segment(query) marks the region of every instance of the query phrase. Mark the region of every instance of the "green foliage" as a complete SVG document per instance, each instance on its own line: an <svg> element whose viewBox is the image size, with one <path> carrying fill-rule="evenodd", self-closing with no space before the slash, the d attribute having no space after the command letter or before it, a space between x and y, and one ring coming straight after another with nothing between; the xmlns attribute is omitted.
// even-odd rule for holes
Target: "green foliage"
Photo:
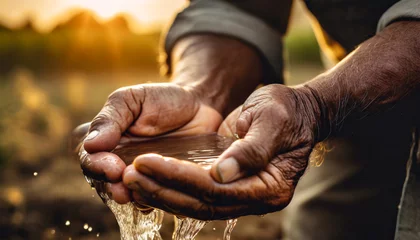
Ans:
<svg viewBox="0 0 420 240"><path fill-rule="evenodd" d="M285 47L288 58L291 63L304 64L312 64L321 65L320 50L316 39L311 29L304 28L306 29L300 29L292 30L288 35L285 40Z"/></svg>
<svg viewBox="0 0 420 240"><path fill-rule="evenodd" d="M17 66L31 69L35 71L49 72L54 71L70 71L74 70L93 71L132 69L155 67L158 51L159 33L154 33L146 35L138 35L127 32L106 32L101 30L85 32L86 33L63 30L53 32L46 34L42 34L32 31L0 32L0 71L5 72L10 70Z"/></svg>

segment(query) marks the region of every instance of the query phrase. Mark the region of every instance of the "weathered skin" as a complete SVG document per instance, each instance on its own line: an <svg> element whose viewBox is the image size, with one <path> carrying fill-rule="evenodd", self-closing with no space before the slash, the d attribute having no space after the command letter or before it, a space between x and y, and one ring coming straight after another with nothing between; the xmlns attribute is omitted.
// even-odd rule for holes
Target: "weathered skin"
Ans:
<svg viewBox="0 0 420 240"><path fill-rule="evenodd" d="M282 209L290 202L298 180L307 166L308 159L314 145L329 136L337 136L341 134L351 134L352 127L361 126L376 119L371 116L393 109L398 115L415 121L419 102L420 74L420 22L401 21L392 24L376 36L368 40L334 68L304 85L293 88L280 85L271 85L259 89L249 96L241 108L236 109L220 126L220 114L216 125L211 110L201 114L186 102L198 98L197 102L191 105L206 111L205 106L211 106L215 113L223 113L232 95L225 92L238 84L235 80L261 76L249 63L249 58L236 59L235 65L239 68L229 69L230 61L239 55L230 56L220 49L223 45L208 45L218 49L217 54L204 56L204 62L218 59L217 64L185 64L174 63L194 78L182 83L182 87L159 87L145 95L144 90L124 91L112 96L92 125L90 132L95 137L85 142L85 147L91 154L91 161L99 163L95 167L83 166L86 171L105 172L107 180L116 182L122 180L125 186L129 188L135 201L171 212L199 219L223 219L252 214L262 214ZM216 161L210 170L201 168L195 164L153 154L139 155L130 166L123 168L122 162L110 153L102 153L111 150L118 144L123 133L151 136L167 133L176 135L179 130L204 129L214 131L218 128L225 133L230 129L241 138L229 147ZM204 55L194 55L203 46L207 46L200 35L198 44L188 44L190 57L199 62ZM168 111L157 111L162 114L146 114L169 105ZM220 72L227 73L232 71L236 73L227 77L215 74ZM109 165L114 165L116 174L108 174ZM156 100L151 102L142 100L146 96ZM181 55L177 58L182 63L185 56ZM194 98L188 95L192 89ZM193 36L186 38L194 42Z"/></svg>
<svg viewBox="0 0 420 240"><path fill-rule="evenodd" d="M186 38L178 43L174 49L172 55L173 74L171 83L161 84L143 84L119 89L110 95L104 107L93 120L89 130L90 134L84 142L84 147L89 154L88 160L81 163L82 169L86 175L110 182L108 186L108 191L112 191L112 195L120 204L131 200L130 192L119 188L124 186L120 184L126 164L116 155L109 152L115 148L120 142L126 141L132 137L177 136L186 136L211 133L215 133L222 122L222 116L238 106L253 90L259 83L261 76L261 66L258 54L246 45L236 40L225 37L206 35ZM233 64L237 65L235 69L230 68Z"/></svg>

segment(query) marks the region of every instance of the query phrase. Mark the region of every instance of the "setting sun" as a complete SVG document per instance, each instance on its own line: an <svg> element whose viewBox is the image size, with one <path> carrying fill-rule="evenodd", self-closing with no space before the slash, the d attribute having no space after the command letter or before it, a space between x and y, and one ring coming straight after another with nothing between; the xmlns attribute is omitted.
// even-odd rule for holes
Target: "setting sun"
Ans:
<svg viewBox="0 0 420 240"><path fill-rule="evenodd" d="M127 1L123 2L115 1L93 0L89 0L91 1L80 1L78 4L80 7L89 9L95 12L99 17L104 18L109 18L121 12L125 12L130 9L126 6L128 2Z"/></svg>
<svg viewBox="0 0 420 240"><path fill-rule="evenodd" d="M47 30L52 28L72 9L87 9L93 11L97 16L103 20L107 20L112 17L120 13L128 14L137 22L144 26L149 25L163 24L171 19L175 12L187 2L186 0L128 0L65 0L39 0L35 1L19 0L11 1L0 1L0 22L4 23L12 27L20 26L29 16L32 19L36 27L41 30ZM134 29L136 24L134 23Z"/></svg>

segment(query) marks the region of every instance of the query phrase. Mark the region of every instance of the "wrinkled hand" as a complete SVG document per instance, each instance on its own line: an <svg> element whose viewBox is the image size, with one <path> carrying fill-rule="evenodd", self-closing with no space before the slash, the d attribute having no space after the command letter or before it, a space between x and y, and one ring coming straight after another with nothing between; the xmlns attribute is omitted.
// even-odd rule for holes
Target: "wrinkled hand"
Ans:
<svg viewBox="0 0 420 240"><path fill-rule="evenodd" d="M90 125L89 132L84 141L84 148L89 155L81 164L83 170L86 175L99 180L104 180L113 184L107 184L107 191L117 203L125 203L131 200L130 192L121 182L124 169L126 165L118 156L110 152L122 141L128 141L133 137L151 137L159 135L177 136L192 135L216 132L222 120L221 115L214 109L200 102L194 94L175 84L168 83L164 84L143 84L119 89L110 95L105 105Z"/></svg>
<svg viewBox="0 0 420 240"><path fill-rule="evenodd" d="M123 176L123 183L133 191L133 197L138 203L153 206L175 214L183 215L203 220L232 218L245 215L263 214L283 209L291 201L297 182L305 170L307 165L309 156L316 141L319 112L309 91L303 88L294 89L281 85L271 85L259 89L250 96L241 108L236 109L224 122L219 129L219 134L230 135L237 135L240 139L234 142L216 161L210 169L205 169L193 163L165 157L154 154L149 154L138 156L133 163L125 169Z"/></svg>

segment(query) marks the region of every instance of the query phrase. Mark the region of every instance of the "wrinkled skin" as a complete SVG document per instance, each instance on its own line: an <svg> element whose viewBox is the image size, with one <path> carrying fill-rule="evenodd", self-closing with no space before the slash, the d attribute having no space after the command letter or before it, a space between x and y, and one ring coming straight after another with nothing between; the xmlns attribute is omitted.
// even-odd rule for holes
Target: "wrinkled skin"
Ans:
<svg viewBox="0 0 420 240"><path fill-rule="evenodd" d="M219 129L219 134L231 136L237 134L240 138L225 151L213 165L211 169L205 169L195 164L153 154L149 154L138 156L133 163L124 170L123 177L124 184L133 191L134 200L141 204L149 205L173 213L204 220L215 219L224 219L253 214L263 214L283 209L291 200L298 180L305 170L314 142L315 116L312 109L308 108L306 95L297 90L281 85L271 85L259 89L251 95L241 108L237 109L228 116ZM232 157L236 158L239 168L236 173L232 173L232 165L227 169L220 169L220 163Z"/></svg>
<svg viewBox="0 0 420 240"><path fill-rule="evenodd" d="M80 163L85 174L95 179L103 180L112 184L107 184L107 190L114 200L121 204L132 200L131 192L121 183L122 173L126 167L125 163L117 156L109 152L120 142L129 141L133 137L153 137L162 135L175 136L196 135L216 132L222 121L222 114L226 114L243 102L261 81L262 69L259 56L256 51L240 41L223 36L200 34L179 39L171 52L172 73L171 78L172 83L160 84L143 84L119 89L110 95L105 105L98 115L93 120L89 130L89 135L84 141L84 147L89 154L88 160ZM86 125L76 130L76 139L80 139L79 133L86 129Z"/></svg>
<svg viewBox="0 0 420 240"><path fill-rule="evenodd" d="M206 112L206 106L198 101L194 104L187 104L193 97L183 88L171 85L164 91L152 90L153 94L140 88L125 94L117 93L98 116L90 131L99 129L101 134L85 142L85 148L91 153L90 164L83 164L85 170L98 175L103 175L119 189L120 202L134 200L138 203L160 208L169 212L201 219L221 219L253 214L262 214L282 209L290 202L297 182L307 166L307 161L314 144L329 136L337 135L343 126L350 130L353 124L362 124L372 115L395 108L406 114L413 114L411 109L417 109L419 85L419 22L403 22L392 24L379 34L363 43L351 54L333 69L317 77L302 87L292 89L281 85L272 85L259 89L250 96L241 109L237 109L220 127L220 133L237 135L241 138L222 154L210 169L204 169L194 164L151 154L138 156L132 165L126 167L117 156L104 152L113 149L127 129L129 135L177 134L177 129L182 133L196 132L193 129L218 129L221 118L214 124L207 125L209 119L213 119L212 111ZM203 80L204 84L199 92L203 94L213 90L212 86L220 86L216 89L235 89L237 82L229 87L223 84L230 79L243 79L251 75L245 70L254 69L252 64L241 65L235 76L218 76ZM197 79L217 73L230 73L234 68L221 70L216 67L235 66L217 60L214 70L190 79ZM213 105L223 106L228 98L220 98L224 93L216 91L210 94L206 103L219 102ZM209 64L193 64L195 60L182 65L188 70ZM227 52L231 54L236 51L215 51L211 58L201 58L208 60ZM161 116L172 116L171 121L166 120ZM249 59L241 55L240 60ZM201 108L205 113L199 114ZM226 46L225 42L218 46Z"/></svg>
<svg viewBox="0 0 420 240"><path fill-rule="evenodd" d="M215 110L199 101L191 92L174 84L144 84L119 89L110 95L104 107L91 123L89 133L98 131L98 135L91 139L87 138L84 143L84 148L89 154L88 158L80 164L85 174L93 178L107 181L107 191L117 203L125 203L131 200L130 191L121 183L123 171L126 167L125 163L115 154L108 152L115 148L120 141L129 141L131 137L150 137L159 135L180 136L201 134L215 132L222 121L221 115Z"/></svg>

